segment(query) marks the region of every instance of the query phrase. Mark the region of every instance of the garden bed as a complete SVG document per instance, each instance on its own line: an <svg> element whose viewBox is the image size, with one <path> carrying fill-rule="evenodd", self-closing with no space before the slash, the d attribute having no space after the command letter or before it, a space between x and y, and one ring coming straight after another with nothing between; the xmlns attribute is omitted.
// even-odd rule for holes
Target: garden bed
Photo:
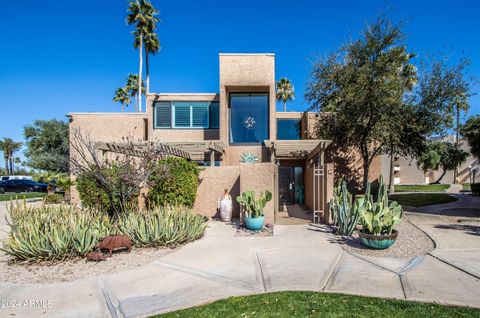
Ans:
<svg viewBox="0 0 480 318"><path fill-rule="evenodd" d="M273 236L273 227L265 227L260 231L256 232L248 229L246 227L242 226L242 227L237 228L235 235L235 236L242 237L268 237Z"/></svg>
<svg viewBox="0 0 480 318"><path fill-rule="evenodd" d="M344 237L338 240L343 249L353 254L364 256L383 257L406 258L424 255L433 250L435 246L433 241L427 235L404 218L396 228L399 231L397 241L390 247L388 249L380 250L369 249L361 243L357 233L355 233L350 237Z"/></svg>
<svg viewBox="0 0 480 318"><path fill-rule="evenodd" d="M0 265L1 281L11 283L48 283L72 281L83 278L95 278L103 275L107 275L136 268L137 267L148 264L175 250L171 248L134 248L130 253L122 250L115 251L111 257L104 261L97 262L87 261L83 258L79 258L62 262L45 262L30 264L23 264L11 263L10 259L5 253L0 253Z"/></svg>

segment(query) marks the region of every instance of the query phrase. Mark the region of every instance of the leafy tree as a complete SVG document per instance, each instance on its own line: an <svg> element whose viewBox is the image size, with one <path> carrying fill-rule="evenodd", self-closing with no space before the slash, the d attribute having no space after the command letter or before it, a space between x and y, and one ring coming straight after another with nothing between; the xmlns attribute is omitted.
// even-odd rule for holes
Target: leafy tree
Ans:
<svg viewBox="0 0 480 318"><path fill-rule="evenodd" d="M461 126L460 132L464 138L468 141L470 148L470 153L478 159L480 160L480 115L476 115L469 118L463 126Z"/></svg>
<svg viewBox="0 0 480 318"><path fill-rule="evenodd" d="M113 99L114 102L118 102L121 103L122 107L122 112L124 112L124 110L125 106L131 103L129 92L127 88L128 87L120 87L115 91L115 95Z"/></svg>
<svg viewBox="0 0 480 318"><path fill-rule="evenodd" d="M54 119L49 120L35 120L33 125L28 125L24 127L24 135L26 139L26 143L27 149L25 153L27 160L26 164L32 168L37 169L55 172L69 172L69 127L67 122Z"/></svg>
<svg viewBox="0 0 480 318"><path fill-rule="evenodd" d="M456 139L455 146L458 150L459 133L461 112L466 112L469 108L468 98L472 96L470 80L466 78L467 69L470 63L468 59L463 58L457 63L453 63L443 56L433 56L425 60L420 66L419 84L416 91L415 102L419 105L420 113L424 119L422 123L423 129L431 134L437 134L442 135L446 130L454 128L456 132ZM456 182L457 172L457 167L454 167L454 182Z"/></svg>
<svg viewBox="0 0 480 318"><path fill-rule="evenodd" d="M14 174L14 161L13 154L19 150L21 149L22 143L20 142L15 142L13 139L9 138L3 138L3 140L0 140L0 149L4 154L5 166L6 174Z"/></svg>
<svg viewBox="0 0 480 318"><path fill-rule="evenodd" d="M460 149L457 149L454 143L441 141L437 141L433 142L430 142L426 150L423 154L419 156L418 163L423 171L432 170L437 170L440 168L442 169L442 173L438 179L433 183L439 183L445 175L448 170L453 170L467 160L468 153Z"/></svg>
<svg viewBox="0 0 480 318"><path fill-rule="evenodd" d="M325 59L319 59L314 63L307 89L306 100L312 104L309 108L328 113L323 116L319 116L319 130L324 138L333 139L336 144L350 145L358 149L361 155L363 164L363 180L364 186L368 180L369 169L373 159L387 149L400 148L398 144L400 140L406 140L396 133L397 123L408 106L405 101L405 95L413 86L416 80L416 73L415 68L409 61L415 56L407 51L403 42L405 38L399 26L392 24L389 20L382 16L374 23L368 26L362 33L361 38L342 46L338 52Z"/></svg>
<svg viewBox="0 0 480 318"><path fill-rule="evenodd" d="M287 101L291 101L295 99L294 86L290 81L290 80L285 77L282 77L276 84L276 97L277 101L282 101L284 105L284 112L286 112L286 105Z"/></svg>
<svg viewBox="0 0 480 318"><path fill-rule="evenodd" d="M145 35L154 32L156 24L159 20L155 16L159 13L148 0L134 0L129 3L129 6L126 21L128 25L135 25L134 36L134 47L139 49L139 69L138 78L143 79L142 75L143 65L143 44ZM142 87L140 81L138 83L138 97L137 101L138 107L138 111L142 111Z"/></svg>

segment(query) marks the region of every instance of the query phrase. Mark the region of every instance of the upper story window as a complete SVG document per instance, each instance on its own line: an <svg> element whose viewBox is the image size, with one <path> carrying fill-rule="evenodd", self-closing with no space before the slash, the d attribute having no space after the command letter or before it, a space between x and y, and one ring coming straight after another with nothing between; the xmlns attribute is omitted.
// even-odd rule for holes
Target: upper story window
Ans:
<svg viewBox="0 0 480 318"><path fill-rule="evenodd" d="M219 128L219 102L197 101L161 101L154 104L154 129L198 129Z"/></svg>
<svg viewBox="0 0 480 318"><path fill-rule="evenodd" d="M230 93L230 143L263 143L264 141L269 139L269 106L268 93Z"/></svg>
<svg viewBox="0 0 480 318"><path fill-rule="evenodd" d="M301 123L300 119L277 119L277 140L297 140L301 139L300 128Z"/></svg>

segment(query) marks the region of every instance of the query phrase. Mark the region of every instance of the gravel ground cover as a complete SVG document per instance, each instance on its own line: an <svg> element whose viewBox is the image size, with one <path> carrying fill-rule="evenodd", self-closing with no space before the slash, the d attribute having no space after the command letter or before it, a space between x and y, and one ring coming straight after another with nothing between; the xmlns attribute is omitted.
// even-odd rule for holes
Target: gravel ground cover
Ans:
<svg viewBox="0 0 480 318"><path fill-rule="evenodd" d="M416 227L407 220L404 217L401 223L396 228L399 232L396 242L389 248L384 250L376 250L365 247L359 240L358 234L354 233L353 237L347 237L338 239L339 243L341 244L343 249L353 254L364 256L382 257L406 258L424 255L434 249L434 242L422 231Z"/></svg>
<svg viewBox="0 0 480 318"><path fill-rule="evenodd" d="M18 283L47 283L71 281L87 277L90 278L128 270L150 263L167 254L175 249L163 248L156 249L152 248L134 248L130 253L121 250L115 251L111 257L104 261L97 262L87 261L84 259L70 260L65 262L29 264L13 264L9 263L9 257L2 252L0 255L0 268L1 282Z"/></svg>
<svg viewBox="0 0 480 318"><path fill-rule="evenodd" d="M264 237L273 236L273 227L265 227L260 231L256 232L248 229L244 227L239 227L241 228L237 228L237 230L235 234L235 236L246 237Z"/></svg>

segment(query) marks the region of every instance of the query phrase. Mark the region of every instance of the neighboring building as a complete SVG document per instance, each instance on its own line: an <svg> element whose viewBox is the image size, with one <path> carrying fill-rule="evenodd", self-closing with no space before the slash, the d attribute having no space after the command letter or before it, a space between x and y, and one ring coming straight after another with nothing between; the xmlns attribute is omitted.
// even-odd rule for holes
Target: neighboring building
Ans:
<svg viewBox="0 0 480 318"><path fill-rule="evenodd" d="M324 151L331 141L312 139L315 122L315 113L277 112L275 94L275 54L219 54L220 86L218 93L174 93L148 94L146 113L70 113L70 129L79 129L101 145L113 144L128 135L139 141L154 141L188 153L188 158L206 167L202 174L194 209L200 214L211 216L216 214L217 201L225 188L230 189L233 199L245 190L272 191L275 199L266 206L266 222L274 222L278 211L284 205L298 204L312 211L311 217L316 221L328 220L327 203L333 191L333 165L324 163ZM247 157L259 159L255 164L241 163ZM239 215L239 207L234 203L234 215ZM78 196L73 192L73 201L78 200Z"/></svg>
<svg viewBox="0 0 480 318"><path fill-rule="evenodd" d="M441 168L436 171L431 171L423 172L418 166L416 159L409 157L401 157L394 160L394 184L427 184L435 182L439 179L443 172ZM467 159L458 169L458 183L469 183L472 176L471 169L476 167L477 175L478 177L480 170L479 160L471 155L469 155ZM388 178L390 171L390 157L386 155L381 156L382 168L382 174ZM453 176L453 170L447 171L439 183L448 184L454 183ZM467 152L470 150L468 143L464 140L459 140L459 148ZM453 143L455 140L454 136L448 136L440 140L448 141ZM475 179L480 180L480 177Z"/></svg>

